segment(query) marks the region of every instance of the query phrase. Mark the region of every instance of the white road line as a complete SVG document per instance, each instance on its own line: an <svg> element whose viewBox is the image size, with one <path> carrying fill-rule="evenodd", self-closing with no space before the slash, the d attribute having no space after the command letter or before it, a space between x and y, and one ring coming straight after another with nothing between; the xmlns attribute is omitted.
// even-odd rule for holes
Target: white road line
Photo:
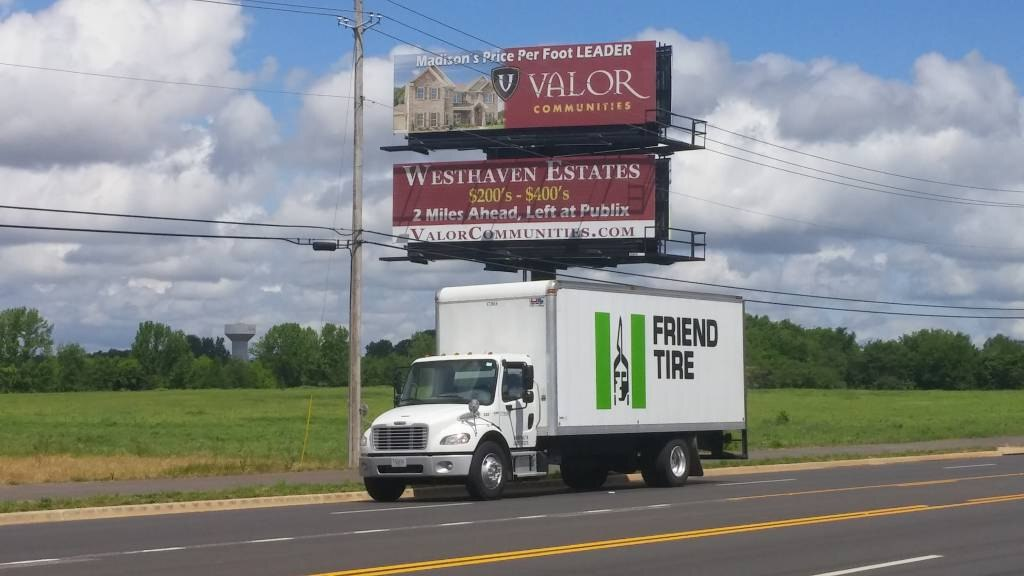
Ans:
<svg viewBox="0 0 1024 576"><path fill-rule="evenodd" d="M941 555L930 555L889 562L876 564L854 568L824 573L823 573L814 576L840 576L896 566L914 563L941 558Z"/></svg>
<svg viewBox="0 0 1024 576"><path fill-rule="evenodd" d="M467 521L460 521L462 522L458 522L444 523L436 526L443 527L460 526L473 524L475 522Z"/></svg>
<svg viewBox="0 0 1024 576"><path fill-rule="evenodd" d="M61 559L53 558L49 558L45 559L41 559L20 561L9 562L5 563L0 563L0 567L29 566L39 564L45 564L59 562L61 561Z"/></svg>
<svg viewBox="0 0 1024 576"><path fill-rule="evenodd" d="M647 507L645 508L652 509L667 508L672 506L672 504L656 504L654 505L645 506Z"/></svg>
<svg viewBox="0 0 1024 576"><path fill-rule="evenodd" d="M986 463L984 464L962 465L945 467L942 469L948 470L969 468L988 467L996 466L996 463Z"/></svg>
<svg viewBox="0 0 1024 576"><path fill-rule="evenodd" d="M390 531L390 529L366 529L368 530L363 530L351 532L352 535L362 534L381 533Z"/></svg>
<svg viewBox="0 0 1024 576"><path fill-rule="evenodd" d="M364 513L393 511L406 510L423 509L445 507L470 505L473 502L460 502L456 503L452 503L429 505L415 506L389 507L368 509L331 512L330 515L339 515Z"/></svg>
<svg viewBox="0 0 1024 576"><path fill-rule="evenodd" d="M281 542L294 540L294 537L282 537L280 538L273 538L253 540L244 541L243 543L246 544L271 543L274 542Z"/></svg>
<svg viewBox="0 0 1024 576"><path fill-rule="evenodd" d="M787 478L785 479L762 480L758 481L735 482L723 483L717 484L717 486L737 486L758 484L773 483L787 482L796 480L796 478Z"/></svg>
<svg viewBox="0 0 1024 576"><path fill-rule="evenodd" d="M589 510L581 512L583 514L592 514L605 513L612 512L612 509L597 509L593 510Z"/></svg>
<svg viewBox="0 0 1024 576"><path fill-rule="evenodd" d="M518 520L520 520L537 519L544 518L548 515L532 515L530 516L523 516L517 517L514 519Z"/></svg>
<svg viewBox="0 0 1024 576"><path fill-rule="evenodd" d="M136 554L154 553L162 552L177 551L186 549L186 547L180 546L175 547L156 548L140 550L135 552Z"/></svg>

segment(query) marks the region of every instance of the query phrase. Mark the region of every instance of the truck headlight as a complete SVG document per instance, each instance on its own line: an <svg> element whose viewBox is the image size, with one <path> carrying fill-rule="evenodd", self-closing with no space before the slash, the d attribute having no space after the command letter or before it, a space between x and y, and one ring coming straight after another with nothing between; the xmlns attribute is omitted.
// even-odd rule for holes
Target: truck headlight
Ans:
<svg viewBox="0 0 1024 576"><path fill-rule="evenodd" d="M465 444L469 442L470 438L470 434L465 432L461 433L453 434L443 437L440 443L442 445L450 445Z"/></svg>
<svg viewBox="0 0 1024 576"><path fill-rule="evenodd" d="M360 446L363 450L367 448L369 444L368 438L366 435L362 435L360 441Z"/></svg>

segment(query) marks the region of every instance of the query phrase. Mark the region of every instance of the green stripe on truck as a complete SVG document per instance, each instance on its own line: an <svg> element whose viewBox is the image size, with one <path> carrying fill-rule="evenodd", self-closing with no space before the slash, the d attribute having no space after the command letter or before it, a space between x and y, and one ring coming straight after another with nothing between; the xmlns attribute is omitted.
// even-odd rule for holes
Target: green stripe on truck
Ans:
<svg viewBox="0 0 1024 576"><path fill-rule="evenodd" d="M631 348L630 356L631 364L630 384L631 388L631 404L633 409L646 409L646 359L645 330L645 316L641 314L632 314L630 322Z"/></svg>
<svg viewBox="0 0 1024 576"><path fill-rule="evenodd" d="M612 392L611 371L611 353L610 314L603 312L595 312L594 324L595 344L596 409L611 409Z"/></svg>

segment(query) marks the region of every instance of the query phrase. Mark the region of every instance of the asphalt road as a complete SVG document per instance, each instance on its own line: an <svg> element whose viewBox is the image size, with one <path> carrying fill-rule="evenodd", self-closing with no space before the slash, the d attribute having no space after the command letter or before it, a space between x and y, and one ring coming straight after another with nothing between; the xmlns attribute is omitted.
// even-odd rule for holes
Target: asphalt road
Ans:
<svg viewBox="0 0 1024 576"><path fill-rule="evenodd" d="M0 527L0 575L149 575L466 574L603 574L798 575L986 575L1024 573L1024 457L1009 457L928 462L692 480L686 487L674 489L635 489L508 498L497 502L416 501L391 504L355 503Z"/></svg>

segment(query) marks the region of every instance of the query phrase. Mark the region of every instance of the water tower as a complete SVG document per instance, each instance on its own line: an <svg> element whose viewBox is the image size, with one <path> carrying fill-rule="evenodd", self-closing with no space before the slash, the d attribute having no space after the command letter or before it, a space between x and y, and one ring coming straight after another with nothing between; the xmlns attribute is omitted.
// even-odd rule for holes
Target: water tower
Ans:
<svg viewBox="0 0 1024 576"><path fill-rule="evenodd" d="M234 324L225 324L225 335L232 341L232 348L231 352L233 358L244 361L248 361L248 342L255 334L255 325L238 323Z"/></svg>

